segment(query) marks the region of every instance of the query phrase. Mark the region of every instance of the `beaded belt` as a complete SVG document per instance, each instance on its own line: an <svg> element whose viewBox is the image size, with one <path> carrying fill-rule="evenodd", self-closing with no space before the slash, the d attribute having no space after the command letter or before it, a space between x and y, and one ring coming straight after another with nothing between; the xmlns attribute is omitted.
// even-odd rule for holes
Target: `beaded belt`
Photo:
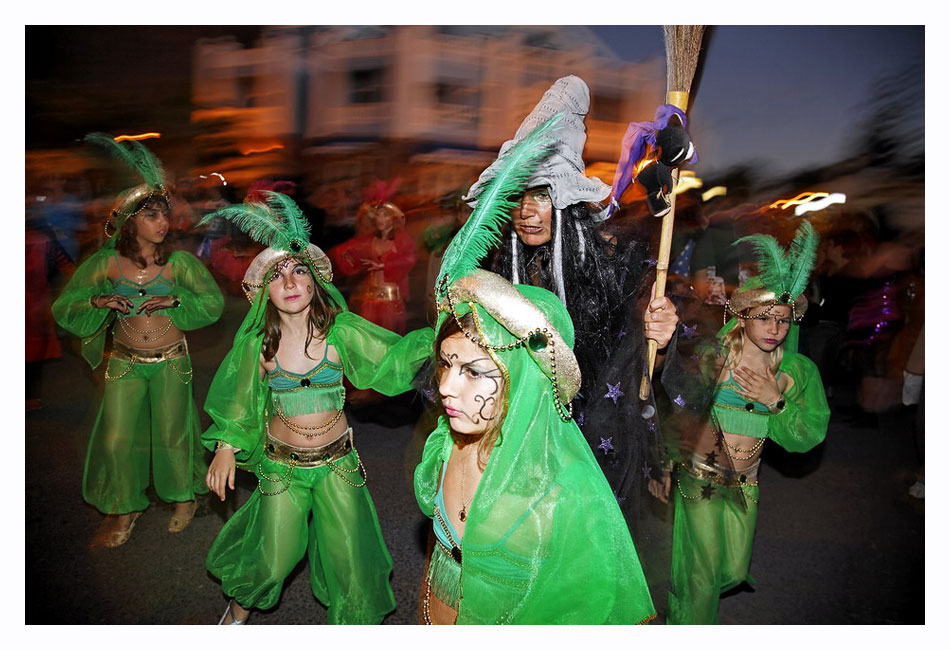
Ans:
<svg viewBox="0 0 950 650"><path fill-rule="evenodd" d="M146 349L131 347L117 340L113 340L113 358L128 361L134 363L149 364L158 363L183 357L189 354L186 340L183 336L181 340L171 344L157 348Z"/></svg>
<svg viewBox="0 0 950 650"><path fill-rule="evenodd" d="M707 463L704 456L694 453L692 459L678 464L687 473L696 478L727 487L754 486L758 485L757 480L757 475L760 462L759 460L749 467L741 470L736 470L719 465Z"/></svg>
<svg viewBox="0 0 950 650"><path fill-rule="evenodd" d="M341 459L348 454L353 447L352 435L352 427L350 427L337 439L325 445L318 447L299 447L287 444L267 434L265 448L265 454L268 459L287 465L292 464L301 468L308 468L321 466Z"/></svg>

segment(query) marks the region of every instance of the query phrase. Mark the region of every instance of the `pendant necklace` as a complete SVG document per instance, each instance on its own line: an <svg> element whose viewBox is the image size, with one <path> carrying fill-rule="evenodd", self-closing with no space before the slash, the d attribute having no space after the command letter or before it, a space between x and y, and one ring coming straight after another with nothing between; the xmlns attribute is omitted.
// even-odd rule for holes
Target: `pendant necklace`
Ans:
<svg viewBox="0 0 950 650"><path fill-rule="evenodd" d="M465 479L467 467L467 462L463 464L461 486L460 490L461 492L461 498L463 502L463 506L458 513L459 519L461 522L465 522L467 518L467 509L472 499L470 499L468 504L465 503L464 498L464 491Z"/></svg>

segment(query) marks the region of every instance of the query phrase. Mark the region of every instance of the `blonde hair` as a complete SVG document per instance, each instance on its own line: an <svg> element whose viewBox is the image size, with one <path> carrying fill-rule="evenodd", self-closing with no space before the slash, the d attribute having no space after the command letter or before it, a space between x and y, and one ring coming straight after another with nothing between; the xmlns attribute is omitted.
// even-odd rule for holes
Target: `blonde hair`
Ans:
<svg viewBox="0 0 950 650"><path fill-rule="evenodd" d="M725 353L725 364L730 370L734 370L738 365L741 358L745 340L744 333L744 328L738 324L724 335L722 342L722 347ZM783 357L783 345L779 345L774 350L770 352L769 369L773 375L777 373ZM741 311L743 316L747 316L753 307Z"/></svg>

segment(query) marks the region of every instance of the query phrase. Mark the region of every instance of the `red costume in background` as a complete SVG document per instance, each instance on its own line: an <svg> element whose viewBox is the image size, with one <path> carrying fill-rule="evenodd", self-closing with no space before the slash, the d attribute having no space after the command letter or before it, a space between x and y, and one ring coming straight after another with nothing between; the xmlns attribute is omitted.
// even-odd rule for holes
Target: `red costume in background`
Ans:
<svg viewBox="0 0 950 650"><path fill-rule="evenodd" d="M374 253L374 242L377 238L373 232L358 235L331 249L329 255L336 271L347 276L361 273L366 274L350 298L351 308L361 316L374 323L399 334L406 334L406 314L405 303L409 295L408 276L417 259L417 245L402 227L396 231L392 240L381 240L391 242L389 250L381 255ZM369 271L362 260L368 260L382 265L382 269Z"/></svg>

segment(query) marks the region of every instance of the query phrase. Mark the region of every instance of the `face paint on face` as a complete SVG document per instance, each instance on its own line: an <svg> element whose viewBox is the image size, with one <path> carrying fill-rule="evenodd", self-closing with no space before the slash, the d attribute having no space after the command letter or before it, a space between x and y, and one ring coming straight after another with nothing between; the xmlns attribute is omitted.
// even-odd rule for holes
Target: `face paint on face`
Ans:
<svg viewBox="0 0 950 650"><path fill-rule="evenodd" d="M750 310L748 319L740 319L740 326L743 327L745 338L764 352L771 352L780 346L789 334L791 321L791 306L777 305L771 308L765 307L757 307Z"/></svg>
<svg viewBox="0 0 950 650"><path fill-rule="evenodd" d="M502 372L486 352L458 332L442 341L438 361L439 392L452 430L461 435L481 436L486 433L500 414L499 406L504 399L504 382Z"/></svg>
<svg viewBox="0 0 950 650"><path fill-rule="evenodd" d="M513 226L516 233L524 245L537 246L542 245L550 241L552 236L552 223L553 203L546 187L540 187L527 190L522 196L520 206L515 209L513 217Z"/></svg>
<svg viewBox="0 0 950 650"><path fill-rule="evenodd" d="M278 310L290 314L298 314L310 306L314 280L307 265L294 258L288 258L277 266L268 287L270 300Z"/></svg>

